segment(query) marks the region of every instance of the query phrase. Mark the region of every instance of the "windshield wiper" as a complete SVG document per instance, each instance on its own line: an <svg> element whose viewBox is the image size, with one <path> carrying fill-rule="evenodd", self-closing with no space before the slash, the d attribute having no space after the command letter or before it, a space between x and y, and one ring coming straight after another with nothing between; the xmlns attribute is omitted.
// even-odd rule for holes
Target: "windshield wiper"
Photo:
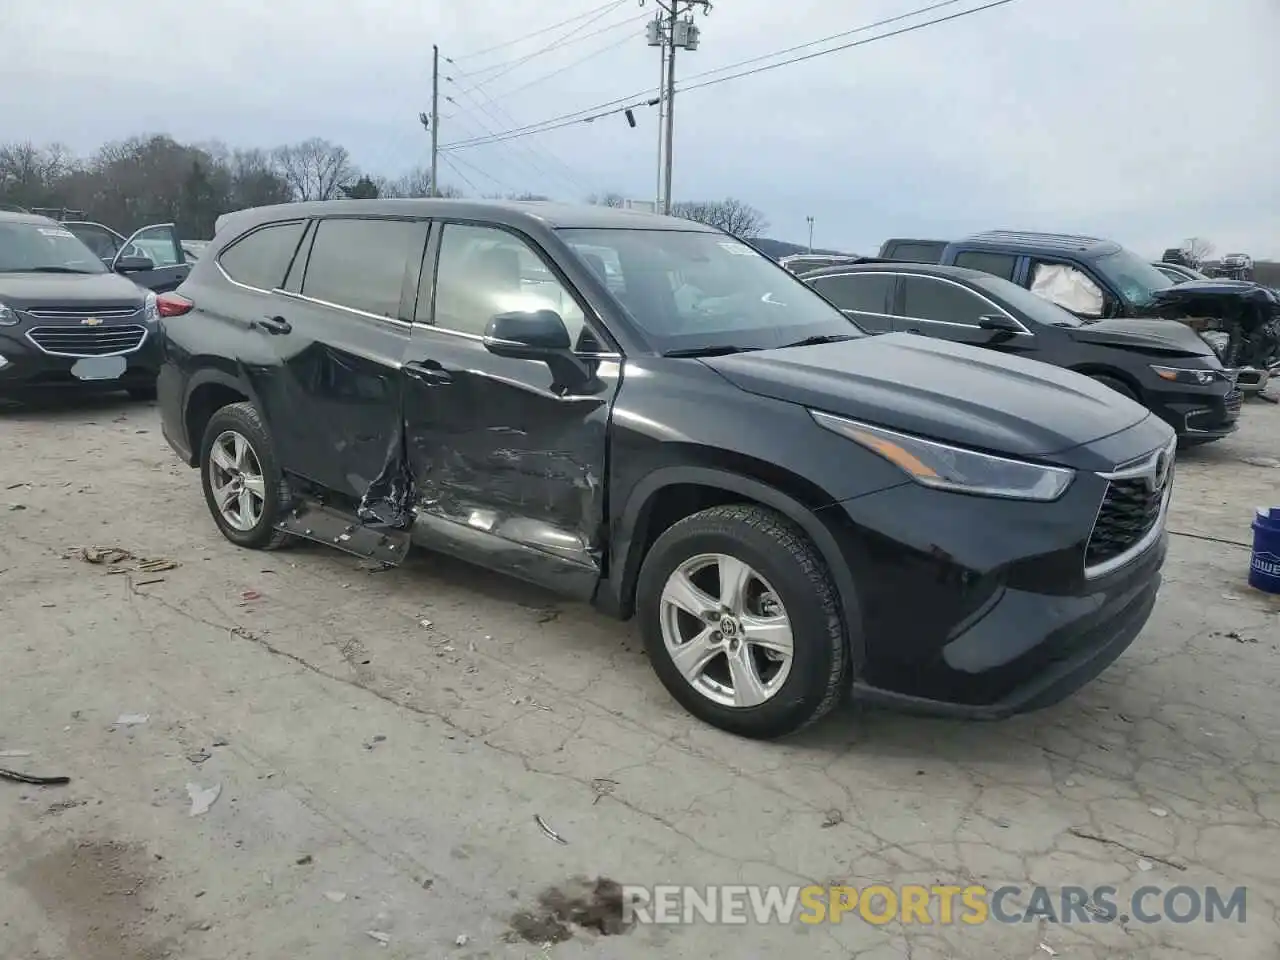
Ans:
<svg viewBox="0 0 1280 960"><path fill-rule="evenodd" d="M819 335L808 337L798 341L782 345L779 349L804 346L826 344L845 341L858 338L853 335L843 334L841 335Z"/></svg>
<svg viewBox="0 0 1280 960"><path fill-rule="evenodd" d="M728 355L760 349L756 347L733 345L711 345L707 346L679 349L664 352L662 356L676 358L707 357Z"/></svg>

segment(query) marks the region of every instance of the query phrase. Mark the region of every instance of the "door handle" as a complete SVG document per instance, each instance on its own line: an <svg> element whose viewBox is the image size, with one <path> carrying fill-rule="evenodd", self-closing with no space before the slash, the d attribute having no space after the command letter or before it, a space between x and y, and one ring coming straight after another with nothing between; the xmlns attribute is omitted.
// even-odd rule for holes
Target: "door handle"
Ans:
<svg viewBox="0 0 1280 960"><path fill-rule="evenodd" d="M272 335L278 335L290 333L292 329L291 324L284 318L280 316L271 316L261 318L254 322L254 327Z"/></svg>
<svg viewBox="0 0 1280 960"><path fill-rule="evenodd" d="M442 368L435 366L428 366L418 362L410 362L403 366L404 372L413 379L429 384L447 384L452 382L451 375Z"/></svg>

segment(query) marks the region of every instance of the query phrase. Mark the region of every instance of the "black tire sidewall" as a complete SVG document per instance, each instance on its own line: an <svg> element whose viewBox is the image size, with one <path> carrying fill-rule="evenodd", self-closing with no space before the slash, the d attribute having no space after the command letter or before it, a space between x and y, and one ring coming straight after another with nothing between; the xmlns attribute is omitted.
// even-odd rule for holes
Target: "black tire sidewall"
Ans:
<svg viewBox="0 0 1280 960"><path fill-rule="evenodd" d="M651 665L668 691L693 715L727 731L754 738L771 739L799 730L814 718L828 696L832 673L849 661L833 647L844 640L834 605L834 590L825 567L819 566L819 575L826 579L829 591L826 599L812 577L777 540L747 524L718 519L676 526L660 537L646 557L638 580L636 612ZM731 708L715 703L693 688L677 669L666 650L660 626L661 593L669 576L679 565L695 555L712 553L728 554L748 564L774 588L790 620L794 645L791 671L781 690L765 703L753 708Z"/></svg>
<svg viewBox="0 0 1280 960"><path fill-rule="evenodd" d="M260 548L268 546L278 536L274 526L280 517L281 506L278 494L282 476L275 454L274 446L251 408L246 404L235 404L218 410L208 421L201 443L199 462L201 485L209 511L220 531L229 541L243 547ZM211 449L216 438L226 430L234 430L248 441L262 469L266 494L262 516L255 527L247 531L238 530L226 523L216 505L210 483L208 466Z"/></svg>
<svg viewBox="0 0 1280 960"><path fill-rule="evenodd" d="M1143 400L1135 390L1123 381L1111 376L1103 374L1089 375L1094 381L1107 387L1117 393L1141 404Z"/></svg>

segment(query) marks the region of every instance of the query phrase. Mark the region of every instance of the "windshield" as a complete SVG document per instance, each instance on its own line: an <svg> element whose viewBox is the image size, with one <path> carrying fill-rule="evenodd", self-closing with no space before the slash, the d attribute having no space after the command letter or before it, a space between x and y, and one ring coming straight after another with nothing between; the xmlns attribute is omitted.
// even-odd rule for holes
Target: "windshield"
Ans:
<svg viewBox="0 0 1280 960"><path fill-rule="evenodd" d="M778 347L814 336L853 337L864 335L847 317L782 267L745 244L721 233L667 230L561 228L560 235L589 268L597 273L640 328L665 352L712 347L763 349Z"/></svg>
<svg viewBox="0 0 1280 960"><path fill-rule="evenodd" d="M46 223L35 221L0 221L0 273L31 272L102 273L107 271L99 257L66 228L51 221Z"/></svg>
<svg viewBox="0 0 1280 960"><path fill-rule="evenodd" d="M1154 291L1166 289L1173 285L1171 280L1148 262L1128 250L1122 249L1116 253L1100 257L1095 263L1097 269L1120 293L1129 304L1136 306L1147 306L1152 302Z"/></svg>
<svg viewBox="0 0 1280 960"><path fill-rule="evenodd" d="M980 279L975 279L975 285L1002 300L1013 310L1022 314L1035 323L1056 326L1078 327L1084 325L1085 321L1049 300L1005 279L984 274Z"/></svg>

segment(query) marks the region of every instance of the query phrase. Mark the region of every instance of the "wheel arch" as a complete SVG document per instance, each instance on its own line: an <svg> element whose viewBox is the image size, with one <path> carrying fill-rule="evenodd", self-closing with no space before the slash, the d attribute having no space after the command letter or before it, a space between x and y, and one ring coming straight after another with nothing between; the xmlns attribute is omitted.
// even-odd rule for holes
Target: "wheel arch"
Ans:
<svg viewBox="0 0 1280 960"><path fill-rule="evenodd" d="M1073 371L1089 377L1100 376L1115 380L1125 385L1141 403L1145 404L1144 393L1142 388L1135 377L1120 368L1100 363L1084 363L1071 367Z"/></svg>
<svg viewBox="0 0 1280 960"><path fill-rule="evenodd" d="M188 466L195 467L199 465L200 448L204 430L209 420L217 410L232 403L248 401L256 404L257 398L247 381L233 373L219 368L210 367L199 370L190 379L183 408L183 425L187 439L187 446L190 451Z"/></svg>
<svg viewBox="0 0 1280 960"><path fill-rule="evenodd" d="M597 591L596 604L624 620L634 616L637 580L644 559L657 536L675 521L714 505L749 502L775 510L803 530L825 561L836 589L855 672L863 662L860 604L853 579L834 534L820 518L818 509L831 503L806 503L808 490L787 491L758 478L712 466L692 465L660 468L644 476L631 491L611 539L609 575Z"/></svg>

